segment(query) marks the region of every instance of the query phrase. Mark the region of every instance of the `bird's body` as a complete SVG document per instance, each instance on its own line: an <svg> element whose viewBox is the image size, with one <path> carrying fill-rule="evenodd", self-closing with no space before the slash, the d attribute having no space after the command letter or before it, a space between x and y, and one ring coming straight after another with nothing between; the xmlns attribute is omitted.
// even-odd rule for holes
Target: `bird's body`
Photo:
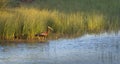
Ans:
<svg viewBox="0 0 120 64"><path fill-rule="evenodd" d="M46 31L41 33L35 34L35 36L42 40L45 40L48 35L50 31L50 30L54 30L52 28L48 26Z"/></svg>
<svg viewBox="0 0 120 64"><path fill-rule="evenodd" d="M41 32L43 33L35 34L35 36L39 36L39 37L43 36L47 37L48 35L48 33L46 32Z"/></svg>

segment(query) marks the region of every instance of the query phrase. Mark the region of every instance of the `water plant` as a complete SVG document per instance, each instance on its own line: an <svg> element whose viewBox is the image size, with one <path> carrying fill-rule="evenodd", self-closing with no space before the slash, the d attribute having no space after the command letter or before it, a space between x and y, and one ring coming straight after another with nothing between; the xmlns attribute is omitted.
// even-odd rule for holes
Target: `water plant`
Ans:
<svg viewBox="0 0 120 64"><path fill-rule="evenodd" d="M68 5L72 3L72 5L76 3L77 4L81 7L76 9L77 5L72 6L75 8L71 9L71 4L70 7L66 6L66 8L62 8L63 11L60 10L62 9L58 7L59 8L52 7L54 8L49 7L47 8L43 6L44 8L45 9L40 9L41 7L40 5L40 8L34 8L34 6L37 6L33 4L33 7L31 7L27 6L28 5L32 5L27 3L26 6L21 6L22 7L12 8L7 7L4 9L0 9L0 38L3 39L16 39L14 38L21 39L33 39L35 38L35 34L40 33L43 31L45 31L47 26L51 26L54 30L54 34L65 35L80 35L86 33L98 33L108 31L119 31L120 24L119 19L120 21L119 16L117 13L120 13L117 11L119 7L117 2L115 2L110 6L114 7L113 9L108 7L109 4L110 3L112 3L112 0L109 1L108 4L105 4L103 0L101 1L91 1L86 1L80 0L82 2L81 4L77 3L78 1L79 0L72 1L67 1L67 0L64 2L62 1L61 0L59 5L63 4L66 5ZM86 6L82 7L83 3L89 3L87 5L93 4L90 8ZM35 1L34 3L38 4L36 2L40 3L44 3L45 1L44 2L40 2L36 0ZM57 0L52 3L58 3L56 2L59 0ZM112 9L110 11L106 10L108 9ZM50 0L46 0L47 3ZM65 2L69 2L67 3L69 4L65 4ZM98 8L99 5L102 8ZM48 3L50 4L52 1ZM1 8L3 6L2 4ZM86 10L90 9L89 10L89 11ZM96 2L97 4L94 3ZM50 5L53 6L52 4ZM95 5L97 6L92 6ZM78 9L77 11L75 10ZM106 1L108 0L104 0ZM107 7L105 7L106 5ZM52 9L49 9L50 8ZM67 11L69 12L66 12Z"/></svg>

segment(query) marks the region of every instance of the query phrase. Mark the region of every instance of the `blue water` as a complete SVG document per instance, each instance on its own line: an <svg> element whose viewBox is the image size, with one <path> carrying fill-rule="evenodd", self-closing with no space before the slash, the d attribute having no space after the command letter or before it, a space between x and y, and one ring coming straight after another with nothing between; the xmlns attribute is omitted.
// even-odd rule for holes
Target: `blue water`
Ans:
<svg viewBox="0 0 120 64"><path fill-rule="evenodd" d="M81 37L73 39L61 39L63 38L56 40L51 40L45 43L41 43L37 42L33 43L12 43L6 42L6 44L0 44L0 64L120 64L120 33L116 34L112 33L104 33L102 34L97 35L91 34L87 34Z"/></svg>

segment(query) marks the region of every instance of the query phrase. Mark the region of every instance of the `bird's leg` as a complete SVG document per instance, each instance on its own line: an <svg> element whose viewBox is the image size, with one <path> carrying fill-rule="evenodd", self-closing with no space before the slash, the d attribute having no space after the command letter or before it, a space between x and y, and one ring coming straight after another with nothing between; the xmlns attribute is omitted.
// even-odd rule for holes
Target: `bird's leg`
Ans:
<svg viewBox="0 0 120 64"><path fill-rule="evenodd" d="M40 39L40 37L38 36L39 41Z"/></svg>
<svg viewBox="0 0 120 64"><path fill-rule="evenodd" d="M45 40L45 36L43 36L43 42Z"/></svg>
<svg viewBox="0 0 120 64"><path fill-rule="evenodd" d="M43 37L41 36L39 36L39 40L42 41Z"/></svg>
<svg viewBox="0 0 120 64"><path fill-rule="evenodd" d="M46 40L46 36L44 36L44 40Z"/></svg>

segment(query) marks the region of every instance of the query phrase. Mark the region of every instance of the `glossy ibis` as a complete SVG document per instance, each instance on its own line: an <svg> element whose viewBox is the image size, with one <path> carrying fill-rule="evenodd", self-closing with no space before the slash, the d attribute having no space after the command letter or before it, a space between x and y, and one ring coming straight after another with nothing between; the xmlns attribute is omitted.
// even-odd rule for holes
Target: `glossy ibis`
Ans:
<svg viewBox="0 0 120 64"><path fill-rule="evenodd" d="M47 26L47 30L46 31L41 33L36 34L34 35L40 39L41 37L43 41L44 40L45 40L47 36L48 36L50 31L54 31L52 30L54 29L49 26Z"/></svg>

